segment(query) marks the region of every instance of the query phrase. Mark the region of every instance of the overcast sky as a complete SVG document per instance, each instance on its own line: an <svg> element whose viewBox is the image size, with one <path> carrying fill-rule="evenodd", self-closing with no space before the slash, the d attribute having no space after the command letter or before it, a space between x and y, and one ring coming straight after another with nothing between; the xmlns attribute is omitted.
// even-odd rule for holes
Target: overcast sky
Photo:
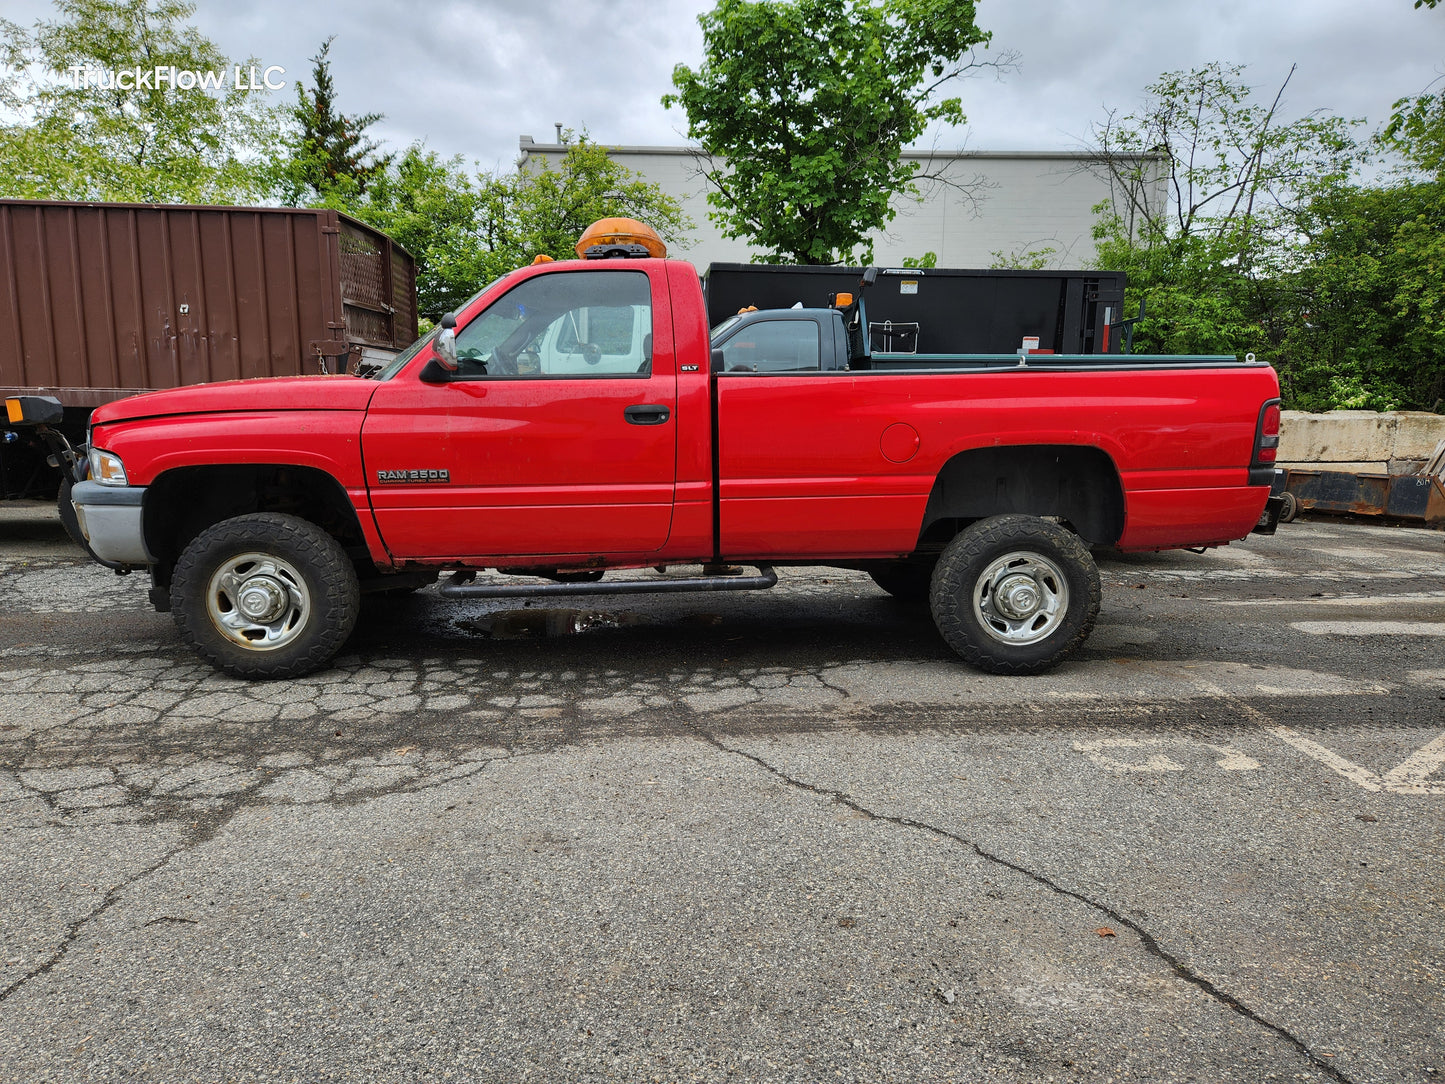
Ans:
<svg viewBox="0 0 1445 1084"><path fill-rule="evenodd" d="M699 64L703 45L697 17L713 0L352 0L344 5L276 0L201 0L193 22L227 53L285 67L288 82L309 81L309 58L333 34L332 68L344 112L386 114L373 131L398 148L416 140L494 170L512 164L522 132L551 143L557 121L608 144L677 145L687 141L684 114L660 106L674 63ZM1322 110L1381 124L1395 99L1438 87L1445 68L1445 7L1416 10L1408 0L979 0L978 23L994 35L987 56L1010 50L1020 54L1020 68L998 81L987 74L960 85L968 125L929 137L939 149L1078 150L1107 106L1128 111L1157 74L1217 60L1247 64L1249 82L1272 94L1293 63L1299 66L1285 97L1289 116ZM7 17L25 23L50 15L50 5L39 0L0 0Z"/></svg>

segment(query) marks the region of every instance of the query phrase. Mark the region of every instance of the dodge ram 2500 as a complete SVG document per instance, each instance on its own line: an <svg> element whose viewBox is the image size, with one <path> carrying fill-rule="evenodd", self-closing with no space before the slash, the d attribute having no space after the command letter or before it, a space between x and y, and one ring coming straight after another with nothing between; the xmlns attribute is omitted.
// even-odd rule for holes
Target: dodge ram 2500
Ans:
<svg viewBox="0 0 1445 1084"><path fill-rule="evenodd" d="M441 594L466 596L766 588L779 564L863 568L892 595L927 602L942 637L968 662L996 673L1033 674L1055 665L1086 640L1100 606L1101 584L1089 547L1141 550L1218 546L1247 536L1267 509L1280 421L1276 373L1252 358L1032 354L925 356L870 353L861 294L826 308L744 312L709 331L697 272L611 222L578 251L595 258L532 264L494 282L383 369L358 374L238 381L160 391L104 405L92 417L85 479L74 484L73 502L93 556L118 570L148 569L154 606L172 612L184 639L220 669L247 678L298 676L326 665L352 632L364 592L419 587L452 573ZM697 574L616 577L616 570L692 565Z"/></svg>

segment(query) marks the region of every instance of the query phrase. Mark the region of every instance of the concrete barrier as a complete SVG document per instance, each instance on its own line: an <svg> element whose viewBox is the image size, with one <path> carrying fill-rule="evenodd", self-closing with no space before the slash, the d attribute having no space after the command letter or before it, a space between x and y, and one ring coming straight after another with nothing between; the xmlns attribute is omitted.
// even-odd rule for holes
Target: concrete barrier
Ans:
<svg viewBox="0 0 1445 1084"><path fill-rule="evenodd" d="M1281 466L1359 473L1412 473L1420 469L1445 437L1445 415L1422 412L1380 412L1351 410L1317 414L1285 410L1282 415L1281 440L1278 459Z"/></svg>

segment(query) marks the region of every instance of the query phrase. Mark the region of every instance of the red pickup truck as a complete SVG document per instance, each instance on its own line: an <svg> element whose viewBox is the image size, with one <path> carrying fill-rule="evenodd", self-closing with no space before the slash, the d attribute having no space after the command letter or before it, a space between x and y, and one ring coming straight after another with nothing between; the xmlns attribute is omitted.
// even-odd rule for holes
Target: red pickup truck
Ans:
<svg viewBox="0 0 1445 1084"><path fill-rule="evenodd" d="M440 592L459 597L770 587L776 565L825 565L867 570L887 592L928 603L943 638L967 661L995 673L1037 673L1056 664L1086 640L1100 606L1100 581L1089 546L1142 550L1221 545L1248 535L1267 508L1280 417L1276 373L1252 358L1033 354L928 356L869 353L861 298L838 297L839 307L745 312L709 331L696 270L605 234L584 260L539 263L504 275L384 368L365 374L234 381L144 394L96 409L89 434L88 478L74 484L73 502L92 555L115 569L148 568L156 609L172 611L185 640L220 669L245 678L297 676L325 666L353 631L363 593L414 588L454 572ZM614 577L612 571L693 565L702 572Z"/></svg>

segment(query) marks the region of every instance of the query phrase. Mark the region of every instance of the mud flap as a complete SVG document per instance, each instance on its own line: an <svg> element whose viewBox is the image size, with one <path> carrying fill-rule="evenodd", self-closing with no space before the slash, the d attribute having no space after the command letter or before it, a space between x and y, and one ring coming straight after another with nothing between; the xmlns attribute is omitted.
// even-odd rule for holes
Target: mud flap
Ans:
<svg viewBox="0 0 1445 1084"><path fill-rule="evenodd" d="M1273 535L1277 529L1284 503L1283 496L1270 496L1267 501L1264 509L1251 534Z"/></svg>
<svg viewBox="0 0 1445 1084"><path fill-rule="evenodd" d="M1259 519L1251 532L1266 535L1274 534L1280 521L1284 503L1283 495L1287 487L1289 479L1288 471L1276 467L1272 476L1269 497Z"/></svg>

